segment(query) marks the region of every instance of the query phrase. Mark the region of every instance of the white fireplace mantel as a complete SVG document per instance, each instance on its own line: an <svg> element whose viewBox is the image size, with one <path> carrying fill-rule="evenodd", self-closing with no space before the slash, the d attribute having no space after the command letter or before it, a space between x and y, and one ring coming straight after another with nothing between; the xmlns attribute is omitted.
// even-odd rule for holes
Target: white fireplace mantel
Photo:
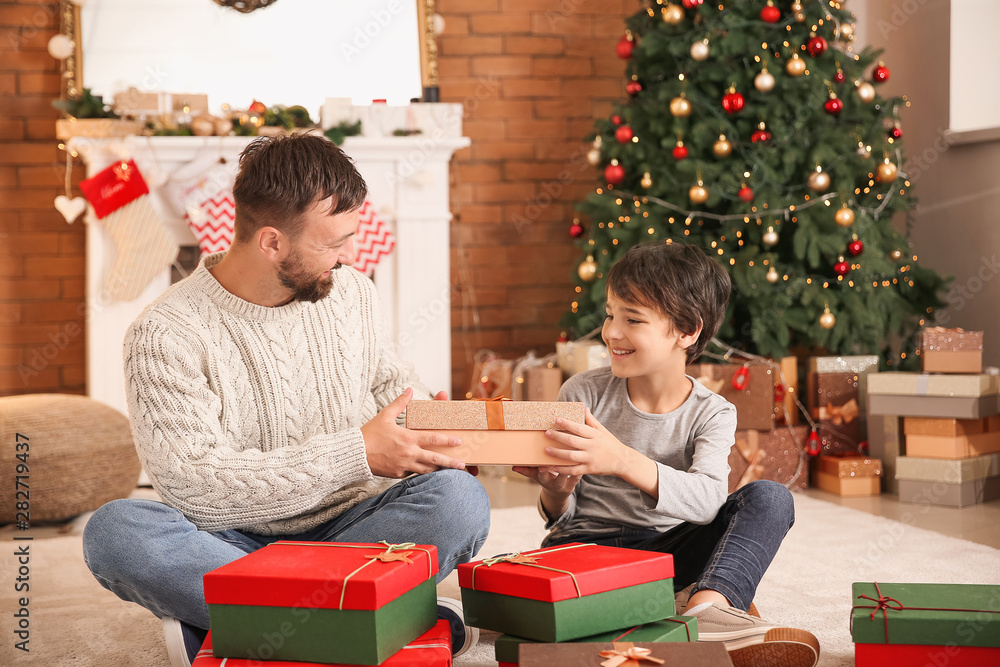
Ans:
<svg viewBox="0 0 1000 667"><path fill-rule="evenodd" d="M467 137L434 134L405 137L347 137L342 147L353 158L370 191L369 197L396 236L396 250L380 261L373 278L383 303L387 325L402 359L412 364L422 381L433 391L448 390L451 382L449 243L449 163L454 151L470 145ZM170 269L165 270L132 302L109 301L105 287L117 251L114 242L89 209L86 216L87 379L88 395L127 414L122 362L122 344L127 327L170 283ZM133 159L148 182L153 204L180 245L196 245L196 240L171 202L167 184L171 176L200 163L206 167L221 157L234 161L253 137L129 137L99 139L76 137L67 141L67 148L79 154L86 164L89 177L120 159Z"/></svg>

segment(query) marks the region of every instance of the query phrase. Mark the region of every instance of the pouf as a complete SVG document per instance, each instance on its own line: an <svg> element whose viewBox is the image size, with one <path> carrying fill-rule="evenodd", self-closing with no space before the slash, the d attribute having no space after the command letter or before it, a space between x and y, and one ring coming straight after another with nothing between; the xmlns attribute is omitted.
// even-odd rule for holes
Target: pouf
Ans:
<svg viewBox="0 0 1000 667"><path fill-rule="evenodd" d="M115 409L86 397L60 394L31 394L19 396L0 397L0 481L0 523L11 523L25 518L15 513L29 509L29 522L64 520L97 508L111 500L128 496L135 487L140 473L140 465L133 442L128 419Z"/></svg>

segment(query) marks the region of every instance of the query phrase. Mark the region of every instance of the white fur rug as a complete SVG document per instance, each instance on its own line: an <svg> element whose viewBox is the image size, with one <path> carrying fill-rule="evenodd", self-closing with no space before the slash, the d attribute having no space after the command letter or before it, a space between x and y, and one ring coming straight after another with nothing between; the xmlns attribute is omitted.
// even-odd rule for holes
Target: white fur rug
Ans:
<svg viewBox="0 0 1000 667"><path fill-rule="evenodd" d="M818 637L822 647L821 666L846 667L853 665L853 649L848 628L852 581L896 581L1000 584L1000 551L796 494L797 520L760 587L756 603L764 617L777 623L808 629ZM31 629L30 654L14 650L10 615L2 625L5 630L0 646L0 665L38 665L48 667L101 667L163 666L168 664L159 621L138 606L122 602L95 582L82 561L80 534L83 517L63 531L39 529L31 546ZM533 506L493 510L491 535L480 556L538 547L543 534L542 523ZM12 539L16 531L6 526L0 533L0 610L15 610L14 574L17 570ZM492 633L484 632L481 644L455 662L459 665L494 667ZM455 574L440 585L442 595L460 597Z"/></svg>

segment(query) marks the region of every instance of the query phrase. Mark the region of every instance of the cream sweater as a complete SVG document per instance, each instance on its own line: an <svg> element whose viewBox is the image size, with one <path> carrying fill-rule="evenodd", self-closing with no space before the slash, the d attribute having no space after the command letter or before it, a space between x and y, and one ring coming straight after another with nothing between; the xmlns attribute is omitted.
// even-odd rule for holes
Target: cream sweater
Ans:
<svg viewBox="0 0 1000 667"><path fill-rule="evenodd" d="M389 487L394 481L371 474L360 428L408 387L413 387L415 398L430 398L427 391L392 351L382 323L381 307L371 281L351 268L338 269L330 296L314 304L296 301L281 307L264 307L244 301L225 290L208 271L225 253L208 255L190 277L172 286L129 327L124 344L124 362L130 418L138 454L157 492L202 530L242 529L265 535L293 535L315 527Z"/></svg>

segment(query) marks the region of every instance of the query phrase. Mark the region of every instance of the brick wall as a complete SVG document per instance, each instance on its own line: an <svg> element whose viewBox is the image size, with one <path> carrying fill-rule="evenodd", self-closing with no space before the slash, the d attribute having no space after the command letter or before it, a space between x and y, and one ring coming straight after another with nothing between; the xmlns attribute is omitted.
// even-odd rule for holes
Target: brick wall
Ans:
<svg viewBox="0 0 1000 667"><path fill-rule="evenodd" d="M624 64L615 54L615 44L624 32L624 18L641 8L637 0L437 0L437 12L445 18L445 32L439 37L441 101L464 103L464 133L472 139L472 146L456 154L452 167L452 274L453 396L462 397L469 388L474 351L486 347L511 358L535 348L539 353L551 353L560 330L558 322L573 298L572 276L579 253L567 233L574 217L573 206L596 186L596 171L586 160L585 136L592 130L594 117L610 114L612 102L623 98ZM478 328L472 321L470 293L479 312Z"/></svg>
<svg viewBox="0 0 1000 667"><path fill-rule="evenodd" d="M53 121L59 116L50 103L60 95L60 64L47 54L47 42L59 27L58 2L4 2L0 4L0 395L46 392L83 393L85 389L84 368L84 230L81 222L70 227L52 205L55 197L63 193L65 154L57 148ZM82 166L74 176L82 175Z"/></svg>

